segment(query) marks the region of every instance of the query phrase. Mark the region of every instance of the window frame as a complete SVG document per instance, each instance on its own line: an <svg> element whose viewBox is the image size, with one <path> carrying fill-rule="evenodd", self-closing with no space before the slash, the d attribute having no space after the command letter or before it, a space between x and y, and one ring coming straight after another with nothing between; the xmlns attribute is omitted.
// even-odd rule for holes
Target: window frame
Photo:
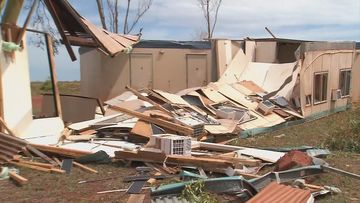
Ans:
<svg viewBox="0 0 360 203"><path fill-rule="evenodd" d="M327 71L323 71L319 72L315 72L314 74L313 81L313 92L312 97L313 105L317 105L322 104L328 102L328 96L329 78L329 72ZM315 85L316 81L316 77L317 75L321 75L321 87L323 90L323 75L326 75L326 84L325 97L324 99L320 101L316 101L316 87ZM323 95L323 91L322 90L321 95Z"/></svg>
<svg viewBox="0 0 360 203"><path fill-rule="evenodd" d="M341 98L345 98L350 97L351 93L351 90L352 86L351 88L352 73L352 69L350 68L342 68L344 69L340 69L339 72L339 82L338 87L341 91ZM344 72L350 72L350 76L349 80L348 93L347 95L343 95L344 92L342 91L341 82L341 77L342 79L341 74ZM346 83L346 79L345 77L345 81ZM345 83L345 87L346 89L346 85Z"/></svg>

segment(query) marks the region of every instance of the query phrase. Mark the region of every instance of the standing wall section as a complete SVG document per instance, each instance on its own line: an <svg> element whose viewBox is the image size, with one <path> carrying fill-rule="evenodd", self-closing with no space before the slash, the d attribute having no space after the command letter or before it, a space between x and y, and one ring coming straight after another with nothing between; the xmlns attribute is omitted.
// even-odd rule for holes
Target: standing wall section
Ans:
<svg viewBox="0 0 360 203"><path fill-rule="evenodd" d="M305 52L300 77L301 106L305 117L314 116L319 115L326 112L333 112L346 107L349 101L349 97L343 97L335 101L332 101L332 90L340 89L339 84L340 70L345 69L352 68L353 54L351 50L331 50L327 51L315 51ZM324 73L327 72L328 74L326 94L326 101L319 103L315 104L314 99L314 81L315 73ZM311 103L306 106L306 96L311 94Z"/></svg>

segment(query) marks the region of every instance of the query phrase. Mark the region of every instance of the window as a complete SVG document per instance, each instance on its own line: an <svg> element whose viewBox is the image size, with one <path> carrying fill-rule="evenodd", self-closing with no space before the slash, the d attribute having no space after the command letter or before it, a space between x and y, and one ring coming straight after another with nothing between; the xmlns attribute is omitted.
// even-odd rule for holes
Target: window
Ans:
<svg viewBox="0 0 360 203"><path fill-rule="evenodd" d="M342 98L350 95L351 81L351 70L349 69L342 69L344 70L340 70L339 83L339 89L341 89Z"/></svg>
<svg viewBox="0 0 360 203"><path fill-rule="evenodd" d="M314 80L314 104L322 103L326 101L327 99L327 92L328 74L327 72L324 72L320 73L315 73Z"/></svg>
<svg viewBox="0 0 360 203"><path fill-rule="evenodd" d="M311 105L312 97L311 95L306 95L306 101L305 105L308 106L310 106Z"/></svg>

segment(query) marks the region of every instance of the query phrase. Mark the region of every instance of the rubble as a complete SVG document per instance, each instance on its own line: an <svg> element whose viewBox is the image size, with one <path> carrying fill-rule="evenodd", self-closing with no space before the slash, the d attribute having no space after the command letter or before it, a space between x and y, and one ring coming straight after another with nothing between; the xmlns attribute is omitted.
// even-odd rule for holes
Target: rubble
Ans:
<svg viewBox="0 0 360 203"><path fill-rule="evenodd" d="M299 58L298 53L286 59L286 63L266 63L248 59L250 54L240 48L234 53L216 53L221 57L229 58L229 63L221 64L229 67L215 67L224 74L218 75L217 82L211 82L203 86L184 89L177 93L151 88L138 90L126 85L126 91L103 103L97 98L60 94L58 89L51 36L46 33L35 31L45 35L50 66L54 94L46 94L50 98L54 96L55 118L50 118L34 120L30 112L31 108L24 110L26 115L17 114L17 110L26 105L13 106L0 114L0 124L4 128L0 135L0 165L3 166L0 177L11 177L19 186L32 183L20 174L22 168L27 168L35 171L70 175L74 166L93 175L102 173L84 164L91 163L99 163L120 162L131 168L136 161L138 174L134 176L105 178L79 181L78 185L120 178L131 185L127 188L96 192L100 195L116 192L123 192L131 194L127 202L144 202L149 195L155 202L162 199L178 198L185 188L198 180L206 191L220 195L228 195L241 202L313 202L315 197L331 192L341 192L336 187L311 184L306 178L328 172L332 172L360 180L360 175L335 168L318 158L328 155L331 151L306 146L282 149L265 149L226 145L232 139L250 135L254 132L262 132L276 129L281 123L286 125L291 121L297 122L305 121L305 117L324 109L335 111L331 106L346 106L348 94L343 97L340 89L331 89L331 100L341 102L328 104L323 90L313 85L305 86L302 81L308 82L307 71L323 84L329 73L314 73L313 61L323 55L332 55L337 52L322 50L321 46L337 47L341 45L346 49L338 52L346 56L339 63L347 63L345 72L350 73L352 48L353 43L329 44L274 39L269 43L289 43L302 53L307 58ZM70 45L88 45L114 57L122 52L131 50L131 46L139 41L140 36L118 35L98 28L80 15L66 0L53 1L43 0L53 18L72 60L77 59ZM6 36L3 49L12 60L0 68L10 70L24 66L19 59L16 64L14 59L26 53L26 49L20 45L26 29L30 14L23 28L19 28L15 25L1 24ZM91 105L83 115L64 116L75 112L72 107L62 111L60 97L88 99ZM19 116L26 124L13 122L9 115ZM256 45L256 41L249 39L240 42L245 46ZM176 179L176 183L164 184L160 182L171 178ZM318 49L325 51L317 55L307 56ZM222 47L222 40L215 40L214 43ZM12 94L1 95L1 102ZM15 34L20 37L14 41L10 37ZM64 120L77 122L64 125ZM325 106L312 107L312 103ZM277 138L285 139L287 137L283 134ZM21 168L9 170L8 166ZM102 113L96 114L96 106ZM331 83L334 88L339 84ZM18 81L29 83L22 79ZM95 118L89 120L83 118ZM6 124L10 120L11 125Z"/></svg>

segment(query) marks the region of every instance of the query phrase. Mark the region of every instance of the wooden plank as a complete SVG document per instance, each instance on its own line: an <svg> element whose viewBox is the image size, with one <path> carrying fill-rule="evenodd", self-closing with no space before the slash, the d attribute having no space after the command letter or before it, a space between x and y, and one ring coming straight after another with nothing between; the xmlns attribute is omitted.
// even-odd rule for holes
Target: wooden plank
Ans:
<svg viewBox="0 0 360 203"><path fill-rule="evenodd" d="M143 203L145 199L145 194L131 194L128 200L127 199L127 203Z"/></svg>
<svg viewBox="0 0 360 203"><path fill-rule="evenodd" d="M16 25L22 9L24 2L24 0L18 0L14 1L8 1L5 8L4 13L2 17L2 23L7 23L14 24Z"/></svg>
<svg viewBox="0 0 360 203"><path fill-rule="evenodd" d="M168 156L166 160L166 163L171 163L181 165L187 165L200 167L207 168L224 168L233 167L234 164L233 163L226 160L220 159L206 158L198 157L184 156L174 155L170 155L172 156Z"/></svg>
<svg viewBox="0 0 360 203"><path fill-rule="evenodd" d="M98 173L98 171L84 165L77 162L73 161L73 164L78 167L85 171L92 173Z"/></svg>
<svg viewBox="0 0 360 203"><path fill-rule="evenodd" d="M27 145L27 149L36 155L40 157L44 160L54 165L57 165L57 163L46 155L31 145Z"/></svg>
<svg viewBox="0 0 360 203"><path fill-rule="evenodd" d="M144 96L139 92L132 88L128 86L125 87L125 88L130 91L138 97L138 98L151 104L156 108L162 111L169 113L172 113L157 103L147 97Z"/></svg>
<svg viewBox="0 0 360 203"><path fill-rule="evenodd" d="M76 57L73 50L72 49L69 41L66 36L64 26L63 26L59 16L58 16L54 5L54 1L50 0L46 0L44 1L50 13L51 14L55 24L56 25L61 36L63 40L65 46L73 62L74 61L76 60Z"/></svg>
<svg viewBox="0 0 360 203"><path fill-rule="evenodd" d="M32 165L41 167L50 169L53 168L53 165L49 164L36 162L32 161L28 161L20 159L16 161L20 162L18 163L22 163Z"/></svg>
<svg viewBox="0 0 360 203"><path fill-rule="evenodd" d="M21 167L28 168L39 171L46 172L51 172L51 169L45 168L38 166L36 166L28 164L17 162L12 161L8 162L10 163L17 166Z"/></svg>
<svg viewBox="0 0 360 203"><path fill-rule="evenodd" d="M29 23L30 23L30 22L32 15L37 7L37 6L39 2L39 0L35 0L26 18L22 28L21 29L21 30L18 35L15 41L16 44L19 44L24 36Z"/></svg>
<svg viewBox="0 0 360 203"><path fill-rule="evenodd" d="M14 154L18 154L21 150L17 150L16 148L9 147L0 143L0 149L3 150L7 151Z"/></svg>
<svg viewBox="0 0 360 203"><path fill-rule="evenodd" d="M149 138L153 133L152 127L150 123L142 121L143 120L138 120L134 127L132 128L131 133L134 134L147 138Z"/></svg>
<svg viewBox="0 0 360 203"><path fill-rule="evenodd" d="M51 153L68 157L75 158L86 155L91 154L92 154L91 152L78 150L62 148L60 147L56 147L44 145L32 144L30 145L36 148L41 151Z"/></svg>
<svg viewBox="0 0 360 203"><path fill-rule="evenodd" d="M127 114L141 119L148 122L153 123L162 127L181 133L185 135L193 135L194 132L192 128L188 127L173 123L174 122L167 121L160 119L150 118L152 117L142 114L142 113L130 110L120 107L115 106L111 106L109 107L119 111Z"/></svg>
<svg viewBox="0 0 360 203"><path fill-rule="evenodd" d="M14 149L22 150L23 148L23 146L13 142L11 142L7 140L1 138L1 134L0 136L0 144L10 147Z"/></svg>
<svg viewBox="0 0 360 203"><path fill-rule="evenodd" d="M208 158L197 157L187 156L181 156L175 155L167 156L163 153L150 151L142 151L140 150L136 152L130 151L132 152L126 151L115 151L115 159L121 159L134 161L138 161L154 163L161 163L179 165L187 165L200 167L207 168L224 168L233 167L233 163L225 160L220 159Z"/></svg>
<svg viewBox="0 0 360 203"><path fill-rule="evenodd" d="M63 174L67 171L61 169L55 168L51 168L51 170L50 168L51 172L55 172Z"/></svg>
<svg viewBox="0 0 360 203"><path fill-rule="evenodd" d="M60 95L58 85L58 83L56 71L54 54L52 40L51 36L48 34L45 35L46 39L46 44L48 57L50 69L50 73L52 85L52 87L54 94L54 102L57 115L58 116L61 118L62 118L62 113Z"/></svg>
<svg viewBox="0 0 360 203"><path fill-rule="evenodd" d="M0 117L0 123L6 130L10 135L16 137L16 133L15 135L14 131L11 130L6 123L2 117Z"/></svg>
<svg viewBox="0 0 360 203"><path fill-rule="evenodd" d="M12 179L17 183L22 186L23 185L27 184L28 183L28 179L27 179L22 176L21 176L18 174L12 171L10 171L9 174L10 178Z"/></svg>

